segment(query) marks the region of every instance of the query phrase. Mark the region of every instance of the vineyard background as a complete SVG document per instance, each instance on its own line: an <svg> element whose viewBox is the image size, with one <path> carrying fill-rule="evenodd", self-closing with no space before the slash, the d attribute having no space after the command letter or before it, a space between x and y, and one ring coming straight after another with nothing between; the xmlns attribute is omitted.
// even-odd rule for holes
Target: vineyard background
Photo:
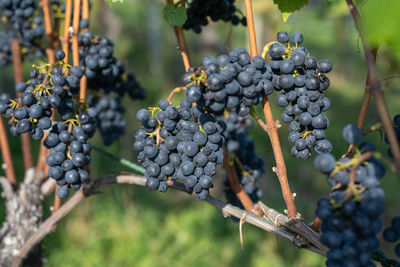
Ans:
<svg viewBox="0 0 400 267"><path fill-rule="evenodd" d="M325 259L319 255L290 246L272 235L248 225L244 225L244 252L240 247L238 223L224 219L217 210L180 192L172 191L162 194L134 186L116 185L102 190L102 197L91 197L72 212L61 222L55 233L45 238L43 247L48 266L223 266L285 266L323 266ZM315 2L290 17L287 23L283 23L280 13L272 1L254 0L254 8L259 48L275 38L274 33L280 30L303 32L307 46L318 59L329 58L335 67L330 75L331 86L327 93L332 102L332 109L326 113L332 123L326 133L334 145L333 154L338 156L348 148L341 138L341 130L345 125L356 121L363 93L366 69L359 39L344 1L330 5L322 1ZM108 149L112 152L135 161L136 155L131 146L134 131L138 126L133 118L138 109L152 105L168 94L171 89L179 85L184 69L176 48L176 41L171 27L162 19L161 12L164 2L156 0L141 1L126 1L110 8L105 1L93 1L92 31L106 36L115 41L115 56L123 59L128 69L133 70L147 91L147 100L130 102L126 99L128 127L125 135ZM325 177L314 169L312 160L303 161L289 156L290 146L286 140L287 130L284 126L280 135L292 190L297 193L296 204L306 221L313 220L316 200L328 193ZM203 29L201 36L188 31L186 37L193 65L198 65L202 57L227 51L237 46L248 47L246 27L234 27L227 23L217 23ZM250 135L255 139L257 153L265 159L267 172L260 184L270 206L281 212L284 208L279 183L271 170L273 159L270 145L265 133L255 126ZM91 167L93 177L103 177L122 169L119 164L94 151ZM389 174L381 182L386 194L386 206L389 211L397 211L400 198L398 181L393 174ZM394 60L389 49L381 46L378 58L378 69L382 78L390 77L399 72L398 61ZM391 116L400 112L399 98L400 92L395 90L400 84L399 78L383 82L387 102ZM0 72L0 91L13 91L12 67L8 66ZM15 160L22 157L18 138L9 138ZM385 151L387 146L384 142L379 143L379 133L373 133L364 140L375 140L379 151ZM367 116L366 127L380 119L372 108ZM23 161L14 161L18 177L23 175ZM386 227L389 218L395 215L388 212L382 217ZM223 198L223 191L212 190L212 194ZM45 202L45 209L48 214L52 199ZM97 135L92 142L102 144ZM278 108L274 106L273 114L280 114ZM29 72L29 63L24 63L25 70ZM34 150L38 150L38 143L34 142ZM222 183L222 177L216 179L217 183ZM0 210L2 219L6 211Z"/></svg>

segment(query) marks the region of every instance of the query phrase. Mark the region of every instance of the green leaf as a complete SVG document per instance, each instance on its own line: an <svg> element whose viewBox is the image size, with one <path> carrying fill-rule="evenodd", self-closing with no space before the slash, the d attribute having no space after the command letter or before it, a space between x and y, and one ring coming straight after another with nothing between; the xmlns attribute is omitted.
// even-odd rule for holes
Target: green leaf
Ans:
<svg viewBox="0 0 400 267"><path fill-rule="evenodd" d="M290 15L299 10L304 6L308 4L308 0L273 0L274 2L274 4L278 5L279 10L281 11L284 22L286 22Z"/></svg>
<svg viewBox="0 0 400 267"><path fill-rule="evenodd" d="M165 19L167 23L171 26L177 26L182 27L185 22L187 18L186 8L184 6L180 6L176 8L174 4L169 4L164 7L163 12L164 19Z"/></svg>
<svg viewBox="0 0 400 267"><path fill-rule="evenodd" d="M123 0L106 0L110 6L113 6L113 4L118 3L122 3L125 1Z"/></svg>
<svg viewBox="0 0 400 267"><path fill-rule="evenodd" d="M380 1L366 1L361 9L357 6L361 13L361 17L363 30L370 43L374 46L386 45L391 48L391 51L396 58L400 61L400 36L399 32L400 26L400 18L399 14L400 6L400 1L396 0L385 0L384 4Z"/></svg>

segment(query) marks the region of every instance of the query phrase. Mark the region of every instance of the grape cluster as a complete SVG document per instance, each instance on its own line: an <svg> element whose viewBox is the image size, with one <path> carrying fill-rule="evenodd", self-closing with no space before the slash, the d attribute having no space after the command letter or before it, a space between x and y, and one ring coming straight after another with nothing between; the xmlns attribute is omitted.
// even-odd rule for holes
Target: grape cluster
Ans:
<svg viewBox="0 0 400 267"><path fill-rule="evenodd" d="M125 71L124 64L113 56L113 42L107 38L93 35L92 31L87 31L79 35L79 44L81 47L79 51L80 59L80 65L85 67L85 74L88 79L88 88L94 89L99 93L106 94L113 92L121 96L128 95L134 99L143 99L145 95L144 89L136 79L133 73L129 73L126 78L124 77Z"/></svg>
<svg viewBox="0 0 400 267"><path fill-rule="evenodd" d="M250 61L250 56L246 50L241 47L237 47L227 55L225 54L219 55L216 59L210 56L203 57L200 68L190 70L197 75L189 74L184 79L188 87L186 91L186 98L191 102L196 102L197 105L207 111L216 115L222 114L226 109L235 112L241 117L245 117L249 115L251 107L262 102L262 97L274 93L273 85L271 81L272 75L272 71L261 56L255 56ZM194 85L192 77L204 78L202 82Z"/></svg>
<svg viewBox="0 0 400 267"><path fill-rule="evenodd" d="M0 30L1 44L0 65L6 65L12 61L11 48L11 41L17 37L25 55L31 60L38 58L43 58L45 55L42 46L42 39L44 35L43 20L40 16L35 16L35 13L37 13L38 3L37 1L29 0L2 0L0 3L0 11L4 21L12 28L12 31L8 30Z"/></svg>
<svg viewBox="0 0 400 267"><path fill-rule="evenodd" d="M397 138L398 142L400 142L400 114L398 114L393 117L393 129ZM389 147L387 151L387 153L392 159L393 157L393 156L391 148ZM385 132L384 139L387 144L389 144L389 141L386 133Z"/></svg>
<svg viewBox="0 0 400 267"><path fill-rule="evenodd" d="M323 173L328 174L328 184L333 188L328 198L322 198L318 203L316 214L322 221L321 229L322 233L320 241L330 249L327 255L327 266L375 266L371 260L371 253L378 249L379 242L376 236L382 230L382 223L380 216L384 211L385 207L383 201L384 197L384 193L380 186L380 179L385 175L385 167L378 161L375 158L371 157L363 162L358 162L360 157L365 153L373 151L374 148L368 143L363 143L358 146L355 156L351 159L347 157L339 159L337 163L332 154L327 153L321 154L316 157L314 163L316 168ZM355 125L348 125L343 130L343 138L347 143L357 145L361 140L362 135L359 128ZM357 168L353 179L350 174L353 168Z"/></svg>
<svg viewBox="0 0 400 267"><path fill-rule="evenodd" d="M151 115L147 109L140 109L135 117L142 123L141 128L136 132L135 137L134 147L139 153L137 158L139 163L145 168L146 186L151 190L158 190L162 192L166 191L168 187L168 182L176 180L183 181L187 189L193 191L198 199L203 200L207 198L209 191L213 186L212 177L216 172L216 165L222 163L224 158L222 147L224 140L222 134L225 129L225 124L220 121L216 121L214 117L205 113L197 106L192 105L187 99L183 99L178 107L173 106L166 100L159 101L157 108L150 109ZM153 114L158 111L157 115Z"/></svg>
<svg viewBox="0 0 400 267"><path fill-rule="evenodd" d="M67 197L69 193L69 187L76 190L90 178L85 168L90 162L90 152L91 148L87 141L95 134L96 122L85 110L85 105L72 101L79 92L80 81L84 73L83 69L79 66L71 67L63 62L65 55L63 51L59 50L55 52L57 61L54 65L46 64L42 66L34 66L30 73L30 81L17 83L15 87L16 91L21 94L20 98L13 99L7 94L0 94L0 113L9 119L10 131L12 135L19 135L30 131L33 140L41 140L44 136L44 131L50 131L44 141L43 145L51 150L45 162L50 166L48 173L51 178L55 179L60 187L57 191L57 195L61 198ZM53 110L58 112L61 121L52 122Z"/></svg>
<svg viewBox="0 0 400 267"><path fill-rule="evenodd" d="M241 24L245 26L247 25L246 17L241 15L237 9L235 5L235 0L191 0L187 9L187 19L183 27L185 29L193 29L193 32L200 33L202 29L202 26L206 26L208 23L208 17L210 17L212 21L217 21L221 20L226 22L230 22L234 25Z"/></svg>
<svg viewBox="0 0 400 267"><path fill-rule="evenodd" d="M11 40L15 38L15 35L13 31L1 30L0 31L0 66L4 66L11 62L13 62L12 61Z"/></svg>
<svg viewBox="0 0 400 267"><path fill-rule="evenodd" d="M31 79L27 82L21 82L16 84L15 88L17 92L21 94L21 98L9 99L0 103L0 113L5 115L9 119L10 131L12 135L16 136L30 131L33 140L41 140L44 135L44 131L50 129L52 124L50 118L53 113L52 108L57 110L64 121L74 119L74 112L73 108L72 94L79 92L80 79L84 73L80 67L74 67L70 68L61 61L65 55L60 49L57 53L58 62L53 66L47 65L43 67L34 66L30 73ZM64 66L69 71L64 71Z"/></svg>
<svg viewBox="0 0 400 267"><path fill-rule="evenodd" d="M120 98L127 94L133 99L143 99L145 96L145 90L136 79L134 73L128 73L125 78L125 68L122 62L116 59L113 55L113 42L107 38L93 35L89 30L79 35L79 42L81 46L80 53L80 64L85 67L85 74L88 79L88 87L90 90L88 96L89 109L90 115L95 118L103 140L106 145L109 145L125 132L126 121L123 117L125 111L120 102Z"/></svg>
<svg viewBox="0 0 400 267"><path fill-rule="evenodd" d="M227 125L224 135L225 139L225 145L229 153L233 154L235 170L237 174L240 183L253 202L256 203L262 196L262 191L258 185L258 181L265 172L264 165L264 161L262 158L258 157L254 150L255 150L254 142L248 137L248 129L254 126L254 121L250 118L240 118L236 113L230 112L227 118L221 118ZM225 179L224 183L226 187L225 193L229 203L241 207L242 205L240 201L229 185L229 181Z"/></svg>
<svg viewBox="0 0 400 267"><path fill-rule="evenodd" d="M46 162L50 167L48 171L49 177L55 179L59 187L56 194L61 198L66 198L69 193L69 188L76 190L80 189L83 183L89 180L89 175L85 168L89 163L91 159L90 155L91 147L87 140L95 134L95 122L93 118L89 116L87 112L83 111L78 114L77 124L71 123L72 131L69 132L68 125L63 122L55 122L50 132L44 141L44 146L50 149L50 153L46 159Z"/></svg>
<svg viewBox="0 0 400 267"><path fill-rule="evenodd" d="M271 44L268 51L271 58L269 65L273 73L272 81L275 89L282 92L276 96L276 104L281 107L286 107L281 116L282 121L286 123L290 123L289 127L290 133L288 137L289 141L294 144L291 150L291 155L297 158L307 159L311 156L311 152L309 148L314 148L317 153L323 153L330 152L332 148L331 143L326 139L325 132L329 125L329 120L322 112L327 111L331 105L330 100L324 96L323 91L329 88L330 83L329 79L325 74L331 71L332 65L329 61L325 59L318 61L314 56L310 56L306 48L300 46L303 41L303 35L299 32L294 32L291 36L286 32L282 31L277 33L277 42Z"/></svg>
<svg viewBox="0 0 400 267"><path fill-rule="evenodd" d="M124 108L121 104L121 100L119 96L113 97L106 95L105 94L102 98L98 98L91 94L89 94L87 98L88 103L90 108L89 108L88 112L92 117L96 118L97 129L100 131L103 141L105 145L109 145L116 140L125 133L126 121L123 116L125 112Z"/></svg>

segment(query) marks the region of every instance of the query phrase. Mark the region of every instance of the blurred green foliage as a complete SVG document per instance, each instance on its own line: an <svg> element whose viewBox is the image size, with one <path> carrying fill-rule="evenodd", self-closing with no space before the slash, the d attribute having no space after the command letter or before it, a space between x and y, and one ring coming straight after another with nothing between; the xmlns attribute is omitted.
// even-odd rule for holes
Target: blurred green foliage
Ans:
<svg viewBox="0 0 400 267"><path fill-rule="evenodd" d="M245 224L243 228L244 236L244 251L240 247L238 223L224 217L213 207L173 190L163 194L146 190L137 186L114 185L91 197L79 206L61 222L55 233L47 237L43 242L44 254L47 259L46 266L259 266L323 266L324 258L307 251L300 250L268 233ZM329 58L335 67L329 75L331 86L326 93L333 103L327 115L331 121L327 134L334 146L334 155L340 157L347 149L347 145L341 140L341 130L345 125L356 121L365 86L366 68L360 42L344 1L315 2L295 13L284 23L277 7L271 1L255 0L253 5L259 48L275 38L276 31L282 30L303 32L306 46L317 59ZM131 146L134 132L138 125L134 118L136 111L141 108L154 105L172 89L181 84L180 79L184 69L176 45L174 31L162 18L163 1L154 0L142 1L126 1L111 8L103 1L94 1L91 22L92 29L95 33L109 36L115 43L115 54L125 62L128 70L134 71L138 78L147 89L147 98L143 101L124 100L128 125L125 136L118 142L106 148L111 152L134 161L136 155ZM283 125L279 132L288 169L288 175L292 190L297 193L296 202L299 211L308 222L313 221L316 201L328 193L326 178L315 171L312 160L305 161L292 158L287 140L287 126ZM247 47L247 28L221 23L211 23L199 36L190 31L185 33L193 65L199 65L201 58L206 55L217 55L239 46ZM270 142L265 133L255 126L250 133L256 144L257 152L265 159L267 172L262 182L264 194L263 201L281 212L285 209L277 179L271 169L274 163ZM386 226L397 211L400 198L398 192L399 182L395 175L389 173L381 182L386 192L387 212L383 219ZM378 68L381 80L395 75L400 71L393 55L399 51L386 43L381 44L378 57ZM128 170L103 155L93 152L91 171L92 177L104 177ZM395 116L400 110L398 87L400 83L396 78L383 81L390 113ZM12 71L10 67L0 72L0 88L12 91ZM379 151L385 152L387 147L378 133L372 133L364 139L376 143ZM219 170L215 188L211 193L216 197L224 199L222 187L223 170ZM366 127L380 120L372 103L367 116ZM15 159L21 159L19 138L9 138ZM377 13L381 1L369 0L362 10L365 14L374 13L367 4L376 5ZM388 31L379 34L398 45L396 31ZM22 175L22 160L15 160L18 174ZM45 201L46 217L52 202L52 196ZM278 119L281 110L275 106L273 112ZM393 256L392 247L383 243L385 248L391 249L387 256ZM101 145L101 139L97 135L92 142ZM29 63L25 63L26 77L29 70ZM38 143L34 145L37 153ZM392 23L390 19L384 25ZM370 31L366 23L365 30ZM259 115L263 111L258 107Z"/></svg>

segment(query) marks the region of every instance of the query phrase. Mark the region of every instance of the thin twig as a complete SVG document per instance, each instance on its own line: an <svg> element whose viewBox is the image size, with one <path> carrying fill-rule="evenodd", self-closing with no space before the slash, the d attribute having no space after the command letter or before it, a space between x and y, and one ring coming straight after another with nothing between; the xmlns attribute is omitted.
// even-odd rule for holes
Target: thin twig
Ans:
<svg viewBox="0 0 400 267"><path fill-rule="evenodd" d="M89 20L90 18L89 0L82 0L82 19L84 19ZM83 32L88 30L88 28L85 28L81 30L83 31Z"/></svg>
<svg viewBox="0 0 400 267"><path fill-rule="evenodd" d="M185 37L184 39L183 31L182 27L174 26L174 29L178 43L178 51L180 52L185 68L186 73L189 69L191 65L187 47L186 44ZM167 0L167 4L174 4L173 1L174 0Z"/></svg>
<svg viewBox="0 0 400 267"><path fill-rule="evenodd" d="M57 195L57 191L60 187L60 186L56 184L54 192L54 199L52 208L52 212L53 214L60 209L60 208L62 204L62 199Z"/></svg>
<svg viewBox="0 0 400 267"><path fill-rule="evenodd" d="M363 154L362 154L357 160L356 164L354 164L350 172L349 179L349 183L348 187L351 188L355 186L355 180L356 172L358 168L362 163L368 159L373 156L373 152L367 152Z"/></svg>
<svg viewBox="0 0 400 267"><path fill-rule="evenodd" d="M370 102L371 98L371 91L368 89L370 85L371 81L370 77L370 73L368 70L366 81L366 86L362 103L360 110L359 116L357 122L357 126L361 129L363 129L365 120ZM356 145L351 144L348 149L348 151L346 155L350 155L354 149ZM373 57L374 65L376 61L377 49L375 49L371 52L373 52Z"/></svg>
<svg viewBox="0 0 400 267"><path fill-rule="evenodd" d="M237 175L234 165L234 163L230 157L225 147L226 146L223 146L224 154L224 160L223 164L227 174L227 178L229 182L231 188L244 207L247 211L257 215L257 216L261 216L262 215L259 211L255 209L253 202L244 190L239 181Z"/></svg>
<svg viewBox="0 0 400 267"><path fill-rule="evenodd" d="M15 84L22 82L24 82L22 63L22 57L20 44L18 39L13 39L11 45L13 63L14 79ZM21 136L21 146L22 152L25 171L33 167L34 165L33 160L32 147L30 133L22 133ZM16 93L19 99L23 93Z"/></svg>
<svg viewBox="0 0 400 267"><path fill-rule="evenodd" d="M50 64L54 64L55 62L55 48L56 48L55 44L57 43L56 39L54 35L54 32L58 32L53 30L52 22L51 17L50 0L42 0L41 3L43 14L43 15L45 30L48 46L46 50L47 57Z"/></svg>
<svg viewBox="0 0 400 267"><path fill-rule="evenodd" d="M282 192L283 197L286 203L287 208L289 217L293 218L297 216L297 212L294 200L294 196L290 189L287 177L287 172L278 133L278 122L274 118L270 107L270 103L268 97L264 95L263 100L263 106L266 123L266 127L264 128L268 134L271 142L276 163L276 167L274 170L278 177L281 186ZM244 0L247 22L247 26L249 34L249 38L250 46L251 57L258 55L254 22L252 9L252 5L251 0Z"/></svg>
<svg viewBox="0 0 400 267"><path fill-rule="evenodd" d="M65 6L66 4L65 11L64 28L62 44L62 50L64 51L65 55L64 61L67 65L68 64L69 56L69 35L70 37L69 29L71 24L72 10L72 0L66 0Z"/></svg>
<svg viewBox="0 0 400 267"><path fill-rule="evenodd" d="M86 102L87 86L87 76L85 75L83 75L80 82L80 88L79 101L80 103L84 103ZM89 19L89 15L90 17L89 10L89 0L82 0L82 19L90 20ZM86 28L81 30L83 31L82 32L89 30Z"/></svg>
<svg viewBox="0 0 400 267"><path fill-rule="evenodd" d="M3 162L1 166L3 170L4 169L6 177L13 186L15 189L17 186L17 181L15 173L14 168L12 157L8 140L6 129L4 126L2 117L0 115L0 148L2 156L2 160Z"/></svg>
<svg viewBox="0 0 400 267"><path fill-rule="evenodd" d="M255 27L253 15L252 6L252 1L250 0L244 0L245 9L246 15L247 25L249 38L250 50L251 58L252 58L257 55L258 55L258 51L256 37Z"/></svg>
<svg viewBox="0 0 400 267"><path fill-rule="evenodd" d="M73 64L74 66L78 66L80 65L79 58L79 44L78 40L79 26L80 16L81 4L81 0L74 0L73 20L73 31L71 41L72 39L72 48L73 60Z"/></svg>
<svg viewBox="0 0 400 267"><path fill-rule="evenodd" d="M19 266L29 253L32 248L37 244L42 241L45 236L55 230L57 223L71 211L81 202L89 196L93 194L100 188L113 184L134 184L142 186L145 186L146 181L143 176L131 175L121 175L104 179L99 179L95 180L84 188L75 193L61 208L42 223L37 232L36 232L25 242L24 246L20 249L19 253L15 258L12 266ZM313 245L305 244L297 242L297 235L271 224L266 220L249 213L243 210L209 196L206 201L208 203L220 210L225 217L233 216L239 219L244 217L243 221L251 224L257 227L272 233L277 236L290 242L297 246L314 252L324 256L325 253ZM172 188L188 193L184 185L175 182Z"/></svg>
<svg viewBox="0 0 400 267"><path fill-rule="evenodd" d="M396 135L392 126L392 122L388 111L381 86L377 75L376 66L374 60L374 53L364 35L361 25L360 20L360 16L352 0L346 0L349 9L353 19L355 23L356 28L360 35L364 50L364 53L370 77L370 84L369 89L375 100L377 110L383 124L388 137L390 147L394 158L396 163L396 171L399 177L400 175L400 149L398 141Z"/></svg>
<svg viewBox="0 0 400 267"><path fill-rule="evenodd" d="M186 90L186 87L182 86L184 87L178 87L172 90L166 99L167 101L171 102L173 97L178 93L182 91Z"/></svg>
<svg viewBox="0 0 400 267"><path fill-rule="evenodd" d="M318 217L316 217L313 222L311 226L311 227L315 232L319 232L320 231L320 227L322 223L322 220Z"/></svg>

